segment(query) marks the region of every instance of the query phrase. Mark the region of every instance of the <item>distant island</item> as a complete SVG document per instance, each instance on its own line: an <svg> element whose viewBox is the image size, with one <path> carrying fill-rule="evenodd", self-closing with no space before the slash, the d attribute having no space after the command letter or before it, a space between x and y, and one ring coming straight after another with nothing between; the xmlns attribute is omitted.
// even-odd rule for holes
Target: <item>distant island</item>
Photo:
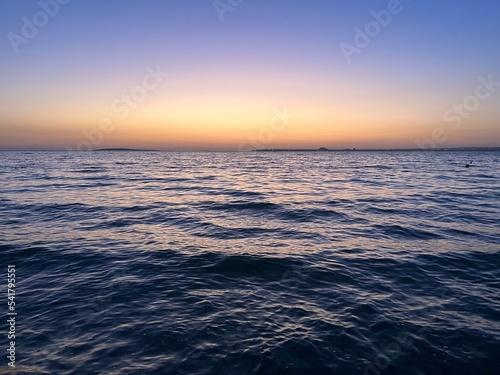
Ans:
<svg viewBox="0 0 500 375"><path fill-rule="evenodd" d="M419 148L407 149L358 149L354 148L340 149L330 149L323 147L317 149L256 149L252 151L257 152L323 152L356 151L425 151L489 151L500 151L500 147L465 147L443 148L435 148L423 149Z"/></svg>
<svg viewBox="0 0 500 375"><path fill-rule="evenodd" d="M92 151L99 151L97 152L106 151L128 151L126 152L135 151L142 151L140 152L149 151L153 152L159 150L146 149L142 149L124 148L104 148L102 149L96 149Z"/></svg>
<svg viewBox="0 0 500 375"><path fill-rule="evenodd" d="M343 152L372 151L372 152L411 151L429 152L436 151L460 151L464 152L485 151L500 151L500 146L494 147L461 147L439 148L430 148L426 149L416 148L371 148L359 149L355 148L333 149L329 149L325 147L321 147L316 149L298 148L278 148L256 149L249 150L246 152ZM197 149L191 150L182 149L178 150L174 149L148 149L126 148L99 148L101 149L88 150L84 150L81 152L240 152L236 150L226 149ZM0 151L5 152L56 152L67 151L69 150L53 149L0 149Z"/></svg>

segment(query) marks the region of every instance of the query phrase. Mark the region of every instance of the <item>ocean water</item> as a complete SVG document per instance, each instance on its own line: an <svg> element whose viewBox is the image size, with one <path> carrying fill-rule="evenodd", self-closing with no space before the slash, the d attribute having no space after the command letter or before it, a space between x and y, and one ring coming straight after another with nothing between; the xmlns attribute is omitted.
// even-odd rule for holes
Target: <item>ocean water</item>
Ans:
<svg viewBox="0 0 500 375"><path fill-rule="evenodd" d="M0 373L47 374L500 374L500 152L426 152L206 153L122 152L0 152L0 233L2 316L7 313L7 264L16 266L16 370L8 371L6 322L2 322ZM463 164L475 160L468 170Z"/></svg>

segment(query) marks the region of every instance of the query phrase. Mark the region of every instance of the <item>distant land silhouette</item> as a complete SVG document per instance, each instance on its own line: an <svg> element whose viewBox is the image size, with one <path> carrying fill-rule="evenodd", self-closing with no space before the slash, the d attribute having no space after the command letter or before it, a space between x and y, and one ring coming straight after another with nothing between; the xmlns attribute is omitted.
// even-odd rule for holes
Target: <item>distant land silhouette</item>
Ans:
<svg viewBox="0 0 500 375"><path fill-rule="evenodd" d="M465 147L435 148L422 149L420 148L347 148L340 149L334 148L331 149L323 147L313 149L309 148L278 148L256 149L250 150L246 152L339 152L343 151L347 152L368 151L380 151L384 152L395 151L420 151L424 152L435 151L500 151L500 146L490 147L485 147L467 146ZM151 149L131 148L120 147L116 148L102 148L91 150L83 150L79 152L241 152L231 149L195 149L191 150L181 149ZM43 152L47 151L54 152L63 152L68 150L56 149L30 149L26 148L14 149L10 148L6 149L0 149L1 152Z"/></svg>
<svg viewBox="0 0 500 375"><path fill-rule="evenodd" d="M363 149L350 148L344 149L330 149L323 147L317 149L284 148L268 149L256 149L252 151L257 152L330 152L349 151L353 152L358 151L424 151L422 152L431 151L500 151L500 147L465 147L443 148L433 148L425 149L417 148L383 149L385 148Z"/></svg>
<svg viewBox="0 0 500 375"><path fill-rule="evenodd" d="M101 149L96 149L92 151L100 151L98 152L105 151L144 151L158 151L160 150L147 149L143 149L125 148L105 148Z"/></svg>

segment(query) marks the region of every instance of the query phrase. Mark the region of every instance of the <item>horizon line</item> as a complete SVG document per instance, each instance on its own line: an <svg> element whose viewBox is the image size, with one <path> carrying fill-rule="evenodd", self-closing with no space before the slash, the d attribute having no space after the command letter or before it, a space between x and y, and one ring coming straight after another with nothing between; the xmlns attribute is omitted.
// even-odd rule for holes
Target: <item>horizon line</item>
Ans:
<svg viewBox="0 0 500 375"><path fill-rule="evenodd" d="M111 148L104 148L89 150L46 149L31 149L27 148L11 149L4 149L0 148L0 152L69 152L85 153L100 152L225 152L244 153L267 152L350 152L383 151L420 151L424 152L433 151L500 151L500 146L460 146L456 147L424 148L335 148L330 149L325 147L313 148L271 148L244 150L246 151L226 149L154 149L132 148L121 147Z"/></svg>

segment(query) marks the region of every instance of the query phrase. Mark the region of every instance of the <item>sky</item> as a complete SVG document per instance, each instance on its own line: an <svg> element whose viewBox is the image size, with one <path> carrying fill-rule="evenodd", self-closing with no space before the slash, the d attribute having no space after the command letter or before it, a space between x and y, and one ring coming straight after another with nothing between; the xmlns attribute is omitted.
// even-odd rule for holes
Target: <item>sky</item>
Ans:
<svg viewBox="0 0 500 375"><path fill-rule="evenodd" d="M43 149L76 150L117 147L175 150L246 150L258 148L438 148L469 146L500 146L500 3L496 0L392 0L388 1L262 0L0 0L0 149Z"/></svg>

